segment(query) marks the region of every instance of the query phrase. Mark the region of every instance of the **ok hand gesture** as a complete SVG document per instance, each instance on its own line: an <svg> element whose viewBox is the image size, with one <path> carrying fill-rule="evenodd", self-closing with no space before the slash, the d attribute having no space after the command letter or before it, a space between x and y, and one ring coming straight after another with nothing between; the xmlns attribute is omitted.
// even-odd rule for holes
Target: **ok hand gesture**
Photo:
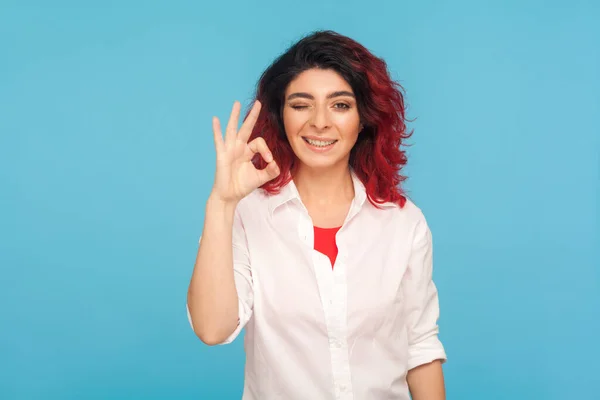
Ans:
<svg viewBox="0 0 600 400"><path fill-rule="evenodd" d="M280 171L263 138L259 137L247 143L260 112L261 104L257 101L239 130L237 131L241 106L239 102L235 101L226 129L225 139L223 139L220 123L217 117L213 117L213 129L216 152L216 175L212 194L221 201L229 203L236 203L254 190L278 176ZM267 164L265 168L261 170L257 169L252 162L252 158L258 152Z"/></svg>

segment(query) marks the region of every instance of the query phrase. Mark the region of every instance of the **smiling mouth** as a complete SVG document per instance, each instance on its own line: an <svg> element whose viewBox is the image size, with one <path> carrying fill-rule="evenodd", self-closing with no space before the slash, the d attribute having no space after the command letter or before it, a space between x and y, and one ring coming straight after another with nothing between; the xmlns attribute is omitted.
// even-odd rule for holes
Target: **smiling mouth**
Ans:
<svg viewBox="0 0 600 400"><path fill-rule="evenodd" d="M309 144L316 147L327 147L337 142L337 140L326 140L328 141L323 140L319 140L309 139L303 136L303 140Z"/></svg>

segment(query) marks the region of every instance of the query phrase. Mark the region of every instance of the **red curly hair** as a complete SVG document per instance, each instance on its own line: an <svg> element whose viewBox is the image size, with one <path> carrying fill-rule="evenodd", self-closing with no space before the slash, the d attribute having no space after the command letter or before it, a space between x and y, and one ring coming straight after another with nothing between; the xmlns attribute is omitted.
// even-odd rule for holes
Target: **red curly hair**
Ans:
<svg viewBox="0 0 600 400"><path fill-rule="evenodd" d="M351 86L357 99L358 111L364 128L351 152L349 164L365 187L368 199L375 206L387 202L397 203L401 208L407 202L400 185L407 178L399 173L407 161L406 153L401 148L403 141L411 136L412 132L407 132L405 121L405 110L402 87L390 77L385 61L375 56L363 46L352 39L331 31L318 31L300 40L274 61L263 73L257 85L256 98L263 106L250 138L263 137L272 153L281 171L279 176L260 187L270 194L276 193L292 179L292 174L296 161L296 157L287 139L283 125L282 111L285 91L289 83L303 71L315 68L332 70L340 74ZM256 156L253 161L257 168L265 168L266 164L262 158Z"/></svg>

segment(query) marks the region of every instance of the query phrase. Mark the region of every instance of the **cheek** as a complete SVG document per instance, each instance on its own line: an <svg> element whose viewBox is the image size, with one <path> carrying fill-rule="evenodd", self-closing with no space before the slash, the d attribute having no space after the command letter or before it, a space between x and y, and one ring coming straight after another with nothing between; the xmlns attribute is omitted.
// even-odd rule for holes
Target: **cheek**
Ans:
<svg viewBox="0 0 600 400"><path fill-rule="evenodd" d="M283 117L284 128L287 136L292 136L298 133L302 128L304 126L305 120L301 113L285 111L284 110Z"/></svg>
<svg viewBox="0 0 600 400"><path fill-rule="evenodd" d="M360 129L360 117L356 114L340 114L337 119L336 124L341 132L345 135L357 135Z"/></svg>

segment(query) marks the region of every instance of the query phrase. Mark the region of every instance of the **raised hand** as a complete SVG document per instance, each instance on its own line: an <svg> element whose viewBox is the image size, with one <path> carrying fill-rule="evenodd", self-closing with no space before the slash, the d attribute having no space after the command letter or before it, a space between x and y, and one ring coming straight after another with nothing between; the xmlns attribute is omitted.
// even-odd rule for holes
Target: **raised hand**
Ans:
<svg viewBox="0 0 600 400"><path fill-rule="evenodd" d="M257 101L239 130L237 132L241 106L237 100L234 104L226 129L225 139L223 139L220 123L217 117L213 117L213 129L216 152L216 175L212 195L223 202L236 203L263 184L277 177L280 171L264 139L259 137L247 143L260 112L261 104ZM258 152L268 165L263 169L257 169L252 162L252 158Z"/></svg>

